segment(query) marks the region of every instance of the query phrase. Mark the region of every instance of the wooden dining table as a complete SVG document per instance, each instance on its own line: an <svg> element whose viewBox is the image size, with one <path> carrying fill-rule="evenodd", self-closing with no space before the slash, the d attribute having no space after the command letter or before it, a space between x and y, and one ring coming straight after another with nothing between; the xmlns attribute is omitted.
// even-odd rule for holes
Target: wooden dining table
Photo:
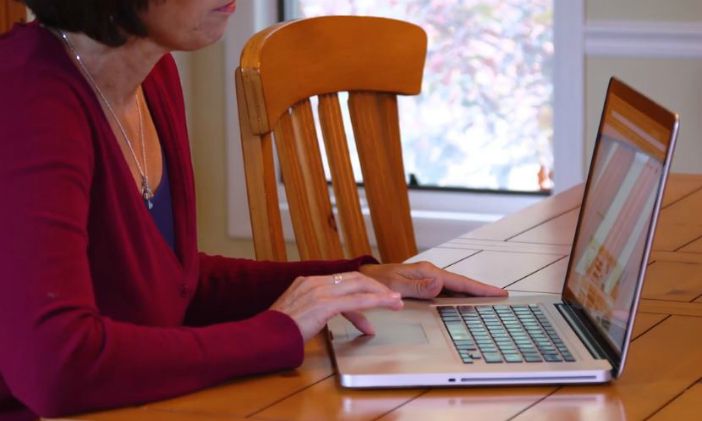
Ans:
<svg viewBox="0 0 702 421"><path fill-rule="evenodd" d="M611 383L596 385L387 389L383 390L349 390L339 386L323 334L306 344L304 364L298 369L238 379L181 397L144 405L64 418L75 420L315 420L503 420L511 419L566 420L578 419L607 420L702 420L702 174L672 174L669 178L637 316L628 359L622 376ZM510 291L560 294L566 269L583 189L579 186L548 198L530 207L423 252L409 260L427 260L447 269L502 287Z"/></svg>

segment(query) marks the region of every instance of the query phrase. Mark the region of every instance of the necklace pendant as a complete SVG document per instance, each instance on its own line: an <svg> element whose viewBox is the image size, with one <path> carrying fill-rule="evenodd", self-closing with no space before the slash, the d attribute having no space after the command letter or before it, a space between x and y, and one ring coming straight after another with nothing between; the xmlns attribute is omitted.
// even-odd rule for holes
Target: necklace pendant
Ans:
<svg viewBox="0 0 702 421"><path fill-rule="evenodd" d="M146 177L142 176L142 181L141 185L142 189L142 195L143 199L147 202L148 209L152 209L153 208L153 204L152 200L151 200L154 196L153 192L150 186Z"/></svg>

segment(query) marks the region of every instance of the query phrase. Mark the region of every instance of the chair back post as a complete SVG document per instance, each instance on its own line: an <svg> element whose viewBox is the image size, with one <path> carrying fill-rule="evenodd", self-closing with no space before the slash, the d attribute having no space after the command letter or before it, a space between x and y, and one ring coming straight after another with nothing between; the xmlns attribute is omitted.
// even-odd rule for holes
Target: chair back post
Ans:
<svg viewBox="0 0 702 421"><path fill-rule="evenodd" d="M255 254L259 260L287 261L285 245L279 208L272 144L270 133L261 135L254 134L251 127L248 108L239 102L238 110L245 175L250 218L253 236ZM243 85L240 67L235 70L235 83L237 98L244 98Z"/></svg>

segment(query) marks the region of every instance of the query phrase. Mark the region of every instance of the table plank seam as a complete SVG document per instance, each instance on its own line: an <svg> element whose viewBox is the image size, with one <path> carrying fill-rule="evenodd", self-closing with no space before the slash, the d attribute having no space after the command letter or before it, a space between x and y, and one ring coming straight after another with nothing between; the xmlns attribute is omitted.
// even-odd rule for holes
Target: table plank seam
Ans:
<svg viewBox="0 0 702 421"><path fill-rule="evenodd" d="M442 267L442 269L446 270L452 266L462 262L469 258L479 254L483 252L485 250L480 250L467 256L459 260Z"/></svg>
<svg viewBox="0 0 702 421"><path fill-rule="evenodd" d="M632 343L636 340L643 336L650 331L654 329L661 324L667 320L672 316L668 315L662 319L651 326L647 329L635 336L630 339Z"/></svg>
<svg viewBox="0 0 702 421"><path fill-rule="evenodd" d="M666 209L671 206L682 201L687 198L697 193L702 190L702 187L698 187L693 190L685 194L673 201L662 206L661 205L661 210Z"/></svg>
<svg viewBox="0 0 702 421"><path fill-rule="evenodd" d="M258 414L274 406L295 395L316 385L330 378L335 376L335 373L325 376L314 382L306 385L299 389L294 390L287 394L263 407L260 408L246 415L245 418L250 418L254 417Z"/></svg>
<svg viewBox="0 0 702 421"><path fill-rule="evenodd" d="M690 389L696 385L702 383L702 377L694 381L673 397L666 402L652 413L643 419L644 421L649 420L668 406L683 395Z"/></svg>
<svg viewBox="0 0 702 421"><path fill-rule="evenodd" d="M428 393L431 389L422 389L418 394L414 396L402 403L381 414L377 417L372 419L372 421L375 421L380 420L387 415L391 414L393 412L403 406L411 402Z"/></svg>
<svg viewBox="0 0 702 421"><path fill-rule="evenodd" d="M525 233L549 222L577 209L581 206L579 205L574 207L570 208L563 212L556 214L551 217L544 220L537 224L523 230L513 235L506 238L505 240L506 242Z"/></svg>
<svg viewBox="0 0 702 421"><path fill-rule="evenodd" d="M505 287L502 288L505 289L525 279L530 276L535 274L561 261L569 256L570 255L565 255L554 261L534 271L533 271L505 286Z"/></svg>
<svg viewBox="0 0 702 421"><path fill-rule="evenodd" d="M659 300L646 298L641 300L639 307L639 312L650 314L662 314L698 318L702 317L702 304L694 302Z"/></svg>
<svg viewBox="0 0 702 421"><path fill-rule="evenodd" d="M698 298L700 297L696 297L690 301L683 301L670 299L660 298L642 297L642 300L674 304L693 304L697 305L698 304L693 301Z"/></svg>
<svg viewBox="0 0 702 421"><path fill-rule="evenodd" d="M450 243L458 243L462 241L469 245L485 245L480 243L507 245L534 245L541 246L539 245L554 246L569 246L573 243L554 243L526 241L510 241L507 239L500 239L477 237L457 237L446 242L441 245L432 248L432 249L445 248L454 248L444 245ZM532 230L531 228L526 231Z"/></svg>
<svg viewBox="0 0 702 421"><path fill-rule="evenodd" d="M509 292L512 293L512 292L517 293L525 293L535 295L533 294L542 295L556 295L561 296L563 292L555 292L536 290L530 290L514 289L510 289Z"/></svg>
<svg viewBox="0 0 702 421"><path fill-rule="evenodd" d="M672 251L676 252L680 251L683 248L701 239L702 239L702 235L701 235L683 244L677 248Z"/></svg>
<svg viewBox="0 0 702 421"><path fill-rule="evenodd" d="M153 407L147 404L142 407L136 407L148 412L155 412L165 414L186 415L190 415L200 417L205 417L213 419L227 419L233 416L237 417L239 416L235 414L231 414L215 412L205 411L189 410L158 408Z"/></svg>
<svg viewBox="0 0 702 421"><path fill-rule="evenodd" d="M542 245L558 247L568 246L568 247L572 246L572 242L570 243L560 243L546 242L524 241L504 241L507 243L513 245L521 244L528 245Z"/></svg>
<svg viewBox="0 0 702 421"><path fill-rule="evenodd" d="M551 392L546 394L533 402L526 407L507 419L507 421L511 421L524 414L532 408L539 404L560 390L563 386L556 386Z"/></svg>

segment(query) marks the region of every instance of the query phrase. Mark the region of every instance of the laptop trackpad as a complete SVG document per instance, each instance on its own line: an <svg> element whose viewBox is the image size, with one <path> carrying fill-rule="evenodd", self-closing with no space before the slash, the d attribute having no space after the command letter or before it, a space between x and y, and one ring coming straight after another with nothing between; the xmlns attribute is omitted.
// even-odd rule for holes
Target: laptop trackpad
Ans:
<svg viewBox="0 0 702 421"><path fill-rule="evenodd" d="M423 327L420 323L396 323L398 324L375 325L376 335L364 335L352 326L348 326L346 332L349 343L367 346L378 345L386 346L391 345L416 345L428 343L428 339Z"/></svg>

